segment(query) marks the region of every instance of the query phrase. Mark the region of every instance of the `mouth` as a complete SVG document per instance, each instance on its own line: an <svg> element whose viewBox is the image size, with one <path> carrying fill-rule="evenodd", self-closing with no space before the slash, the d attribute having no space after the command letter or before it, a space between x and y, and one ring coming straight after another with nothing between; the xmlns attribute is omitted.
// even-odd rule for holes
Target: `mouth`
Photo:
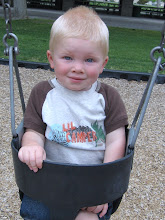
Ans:
<svg viewBox="0 0 165 220"><path fill-rule="evenodd" d="M83 78L77 77L69 77L69 79L73 82L80 82L84 80Z"/></svg>

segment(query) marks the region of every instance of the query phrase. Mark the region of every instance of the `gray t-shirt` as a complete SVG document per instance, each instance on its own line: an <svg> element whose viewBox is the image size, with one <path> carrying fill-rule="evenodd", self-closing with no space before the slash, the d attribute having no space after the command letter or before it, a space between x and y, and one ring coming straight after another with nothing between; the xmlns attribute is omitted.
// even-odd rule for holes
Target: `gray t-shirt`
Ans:
<svg viewBox="0 0 165 220"><path fill-rule="evenodd" d="M88 91L75 91L69 90L58 83L55 77L54 79L49 82L42 82L35 86L31 94L26 111L24 121L24 127L32 129L40 133L45 135L46 139L45 146L47 160L63 163L86 164L99 164L103 162L105 147L106 134L116 129L127 125L127 116L124 105L117 91L113 88L97 81L92 86Z"/></svg>

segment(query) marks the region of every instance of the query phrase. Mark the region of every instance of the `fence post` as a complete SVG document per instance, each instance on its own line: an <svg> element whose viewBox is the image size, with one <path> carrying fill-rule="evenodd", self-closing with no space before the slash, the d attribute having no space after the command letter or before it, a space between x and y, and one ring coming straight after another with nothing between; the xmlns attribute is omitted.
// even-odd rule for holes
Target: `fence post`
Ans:
<svg viewBox="0 0 165 220"><path fill-rule="evenodd" d="M75 0L63 0L62 9L64 11L66 11L71 8L75 6Z"/></svg>
<svg viewBox="0 0 165 220"><path fill-rule="evenodd" d="M20 0L22 1L18 0L14 0L14 17L17 19L23 19L27 18L27 4L26 0Z"/></svg>
<svg viewBox="0 0 165 220"><path fill-rule="evenodd" d="M121 0L121 16L123 16L132 17L133 9L133 0Z"/></svg>

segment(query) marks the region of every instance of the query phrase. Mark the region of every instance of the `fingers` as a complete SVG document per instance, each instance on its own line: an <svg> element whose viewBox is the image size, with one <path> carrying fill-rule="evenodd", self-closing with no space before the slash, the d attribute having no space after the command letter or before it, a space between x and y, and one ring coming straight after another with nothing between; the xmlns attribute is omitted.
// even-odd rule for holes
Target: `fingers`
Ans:
<svg viewBox="0 0 165 220"><path fill-rule="evenodd" d="M103 205L103 208L99 216L100 218L104 216L107 212L108 208L108 203L107 203Z"/></svg>
<svg viewBox="0 0 165 220"><path fill-rule="evenodd" d="M25 150L27 149L22 147L19 151L18 154L19 159L24 163L28 164L26 165L30 164L30 162L29 151Z"/></svg>
<svg viewBox="0 0 165 220"><path fill-rule="evenodd" d="M89 207L85 207L80 210L84 211L85 210L91 212L96 213L94 214L100 213L99 217L101 218L102 217L107 213L108 207L108 203L105 204L96 206Z"/></svg>
<svg viewBox="0 0 165 220"><path fill-rule="evenodd" d="M37 170L40 169L42 168L43 159L44 160L46 159L46 155L45 151L42 147L38 148L38 147L36 148L22 147L19 152L18 155L18 156L20 160L28 165L29 169L34 171L35 172L39 171Z"/></svg>
<svg viewBox="0 0 165 220"><path fill-rule="evenodd" d="M96 206L96 207L93 212L97 214L98 213L102 211L103 207L103 205L100 205Z"/></svg>
<svg viewBox="0 0 165 220"><path fill-rule="evenodd" d="M80 209L83 211L87 209L87 207L86 207Z"/></svg>
<svg viewBox="0 0 165 220"><path fill-rule="evenodd" d="M90 212L93 212L96 213L94 212L97 207L98 206L91 206L93 207L88 207L86 210Z"/></svg>
<svg viewBox="0 0 165 220"><path fill-rule="evenodd" d="M36 151L35 151L30 155L29 164L27 164L29 167L30 168L35 172L39 171L38 170L39 167L41 170L42 167L42 163L40 159L40 155L39 157L36 153Z"/></svg>

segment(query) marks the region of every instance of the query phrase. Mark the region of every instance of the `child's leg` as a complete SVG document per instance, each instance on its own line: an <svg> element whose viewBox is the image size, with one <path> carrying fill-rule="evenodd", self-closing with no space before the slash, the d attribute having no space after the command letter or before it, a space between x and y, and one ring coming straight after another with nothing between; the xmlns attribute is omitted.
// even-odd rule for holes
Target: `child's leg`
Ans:
<svg viewBox="0 0 165 220"><path fill-rule="evenodd" d="M32 199L24 195L21 206L20 214L22 218L32 220L50 220L50 213L48 207L47 207L42 203L38 201ZM85 211L80 211L77 216L75 220L109 220L112 212L113 206L112 204L109 204L107 212L102 218L99 218L99 214L95 214L91 212Z"/></svg>
<svg viewBox="0 0 165 220"><path fill-rule="evenodd" d="M44 204L38 201L32 199L25 195L24 195L21 206L20 213L21 217L25 219L34 220L48 220L50 219L50 215L49 210Z"/></svg>

